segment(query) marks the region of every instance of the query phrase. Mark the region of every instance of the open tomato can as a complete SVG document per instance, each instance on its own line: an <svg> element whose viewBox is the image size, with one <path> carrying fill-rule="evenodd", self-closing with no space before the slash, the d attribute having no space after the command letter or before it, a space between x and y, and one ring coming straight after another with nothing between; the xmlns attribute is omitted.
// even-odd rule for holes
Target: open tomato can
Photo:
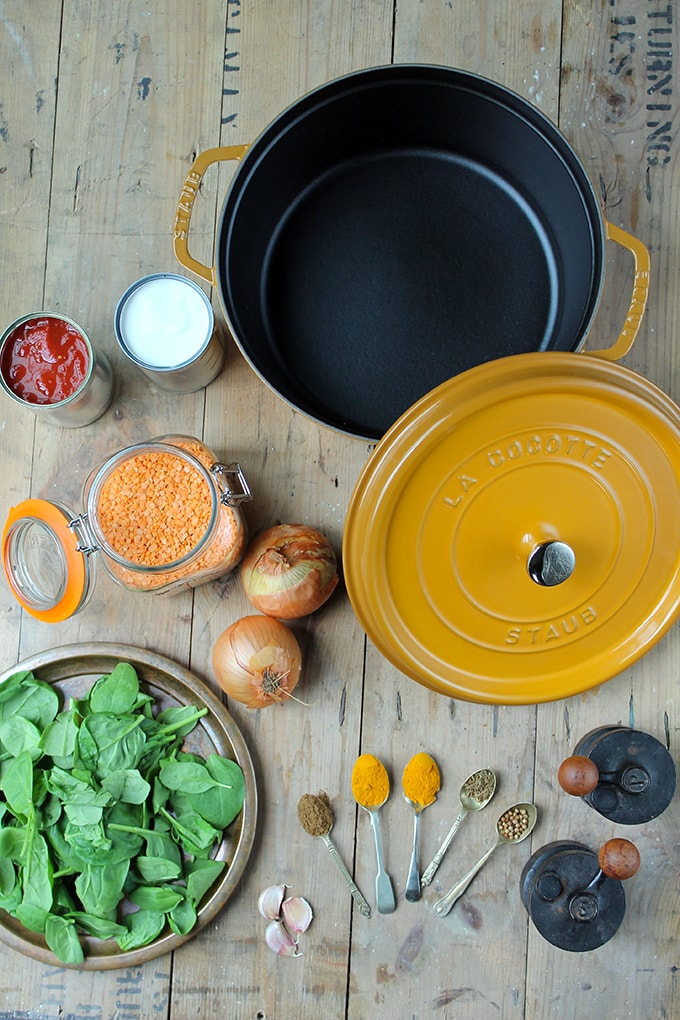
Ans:
<svg viewBox="0 0 680 1020"><path fill-rule="evenodd" d="M109 575L121 586L133 592L167 593L197 586L229 573L244 555L247 539L246 521L238 507L251 493L239 464L221 464L207 446L194 437L171 434L120 450L92 471L85 484L83 496L84 509L78 512L54 500L28 499L9 510L2 537L3 566L8 583L18 601L32 616L46 622L59 622L76 614L86 605L94 589L97 562L101 562Z"/></svg>
<svg viewBox="0 0 680 1020"><path fill-rule="evenodd" d="M9 397L47 422L64 427L80 427L91 423L103 415L109 406L113 395L114 379L110 362L102 352L96 351L83 329L74 321L61 313L41 311L26 315L14 321L0 336L0 386Z"/></svg>

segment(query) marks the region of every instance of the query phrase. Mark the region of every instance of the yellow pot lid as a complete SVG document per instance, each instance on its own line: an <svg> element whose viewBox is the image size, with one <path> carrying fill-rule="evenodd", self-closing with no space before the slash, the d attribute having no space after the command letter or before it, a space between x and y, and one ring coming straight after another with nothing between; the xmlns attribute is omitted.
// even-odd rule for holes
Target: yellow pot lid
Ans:
<svg viewBox="0 0 680 1020"><path fill-rule="evenodd" d="M369 638L390 662L409 677L446 696L495 704L538 703L574 695L605 681L632 664L667 631L680 612L680 409L657 387L626 368L582 354L543 352L514 356L487 363L445 382L410 408L381 440L367 463L350 501L343 540L344 573L351 603Z"/></svg>

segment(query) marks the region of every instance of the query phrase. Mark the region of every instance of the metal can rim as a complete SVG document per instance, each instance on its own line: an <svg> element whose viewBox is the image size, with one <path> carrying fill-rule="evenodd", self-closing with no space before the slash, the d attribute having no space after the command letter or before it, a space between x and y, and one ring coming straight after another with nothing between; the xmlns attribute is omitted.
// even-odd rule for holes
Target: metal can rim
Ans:
<svg viewBox="0 0 680 1020"><path fill-rule="evenodd" d="M138 279L125 290L117 303L114 315L114 330L116 338L122 350L129 359L140 368L156 373L173 373L191 366L201 357L209 345L213 337L215 329L215 323L214 310L208 297L199 285L181 274L160 272L146 275ZM132 295L143 286L157 279L174 280L188 286L199 294L205 305L208 312L208 329L206 337L198 350L183 362L170 366L160 366L151 364L145 361L132 352L124 337L121 327L121 318L124 307Z"/></svg>
<svg viewBox="0 0 680 1020"><path fill-rule="evenodd" d="M22 316L13 321L3 332L0 336L0 385L5 393L21 406L34 410L43 409L61 409L74 402L82 396L83 391L91 380L95 367L95 352L89 337L81 325L70 317L60 312L48 310L40 310ZM2 371L2 357L7 343L19 327L31 319L50 318L64 322L76 330L83 340L86 346L88 357L88 365L86 374L79 386L74 392L64 399L59 401L35 402L26 400L21 397L11 388Z"/></svg>

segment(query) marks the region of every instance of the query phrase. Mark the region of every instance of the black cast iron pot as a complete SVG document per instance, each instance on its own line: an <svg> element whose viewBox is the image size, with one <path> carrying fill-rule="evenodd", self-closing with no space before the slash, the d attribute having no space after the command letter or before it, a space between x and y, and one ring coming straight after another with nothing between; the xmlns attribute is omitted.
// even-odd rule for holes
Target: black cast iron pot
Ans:
<svg viewBox="0 0 680 1020"><path fill-rule="evenodd" d="M174 231L175 253L181 264L218 288L228 325L245 358L268 385L297 410L333 429L368 440L378 440L406 409L442 382L477 364L517 353L546 350L575 351L583 345L601 296L607 238L630 249L636 264L634 291L624 330L607 356L620 359L634 341L647 298L649 256L644 244L603 219L594 190L576 154L557 128L536 108L503 86L470 73L441 66L393 65L366 69L332 81L302 97L277 117L251 145L208 150L197 157L182 189ZM212 268L189 255L187 240L194 197L208 166L225 158L241 160L222 209Z"/></svg>

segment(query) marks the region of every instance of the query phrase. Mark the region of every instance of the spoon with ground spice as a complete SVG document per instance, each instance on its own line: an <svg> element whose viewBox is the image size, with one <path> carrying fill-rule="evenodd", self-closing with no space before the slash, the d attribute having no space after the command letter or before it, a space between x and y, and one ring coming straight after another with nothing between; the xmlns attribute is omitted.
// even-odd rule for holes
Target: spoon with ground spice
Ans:
<svg viewBox="0 0 680 1020"><path fill-rule="evenodd" d="M383 914L395 911L396 903L391 880L384 867L378 810L385 802L389 796L390 786L388 774L382 762L372 754L364 753L357 758L352 773L352 792L357 802L370 816L374 837L378 870L375 883L377 910Z"/></svg>
<svg viewBox="0 0 680 1020"><path fill-rule="evenodd" d="M432 861L421 877L421 887L428 885L431 881L458 829L463 820L469 812L481 810L489 803L494 794L496 787L496 775L492 769L481 769L469 776L462 785L459 796L461 805L461 809Z"/></svg>
<svg viewBox="0 0 680 1020"><path fill-rule="evenodd" d="M414 812L414 826L411 858L405 893L406 899L410 901L420 900L421 888L418 866L420 813L428 806L433 803L441 785L440 773L436 763L429 754L420 751L407 764L402 775L402 786L405 799L411 804Z"/></svg>
<svg viewBox="0 0 680 1020"><path fill-rule="evenodd" d="M447 915L456 901L465 891L472 880L483 865L500 845L519 843L529 836L535 826L537 818L537 810L534 804L523 802L514 805L503 812L497 823L497 840L475 865L452 887L447 894L432 905L435 916L442 918Z"/></svg>
<svg viewBox="0 0 680 1020"><path fill-rule="evenodd" d="M371 917L371 910L370 906L360 891L339 855L337 849L331 840L329 835L334 819L332 810L328 796L324 791L320 791L318 795L303 794L298 801L298 817L302 826L308 834L322 839L341 872L360 911L366 917Z"/></svg>

